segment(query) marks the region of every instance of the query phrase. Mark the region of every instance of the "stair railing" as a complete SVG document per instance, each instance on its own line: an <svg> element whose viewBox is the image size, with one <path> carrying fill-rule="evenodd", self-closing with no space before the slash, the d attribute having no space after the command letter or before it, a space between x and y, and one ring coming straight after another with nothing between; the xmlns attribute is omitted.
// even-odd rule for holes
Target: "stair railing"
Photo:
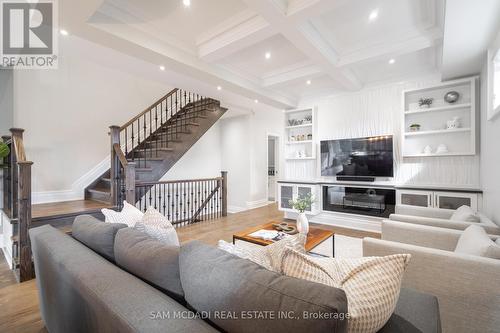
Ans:
<svg viewBox="0 0 500 333"><path fill-rule="evenodd" d="M130 188L121 189L119 184L125 182L128 177L124 165L125 160L135 163L135 169L147 169L149 166L148 162L153 158L158 157L161 150L168 149L170 143L178 139L179 134L187 131L188 124L199 115L207 105L216 101L182 89L175 88L139 114L121 126L110 126L111 146L111 193L112 203L118 206L122 192L132 192ZM115 148L117 143L124 157L123 162Z"/></svg>
<svg viewBox="0 0 500 333"><path fill-rule="evenodd" d="M4 211L8 216L13 224L17 224L17 228L14 228L14 233L13 237L16 241L17 246L13 246L13 270L19 263L19 278L20 282L26 281L34 277L34 272L31 257L31 249L28 231L31 225L31 169L33 162L27 160L23 139L23 129L15 128L11 128L11 137L2 137L8 145L10 149L10 154L3 162L8 166L3 171L4 197Z"/></svg>
<svg viewBox="0 0 500 333"><path fill-rule="evenodd" d="M181 226L193 223L227 216L227 171L221 171L221 177L198 179L146 182L138 182L136 185L136 192L138 199L136 206L142 211L146 211L148 207L152 206L169 219L174 226Z"/></svg>

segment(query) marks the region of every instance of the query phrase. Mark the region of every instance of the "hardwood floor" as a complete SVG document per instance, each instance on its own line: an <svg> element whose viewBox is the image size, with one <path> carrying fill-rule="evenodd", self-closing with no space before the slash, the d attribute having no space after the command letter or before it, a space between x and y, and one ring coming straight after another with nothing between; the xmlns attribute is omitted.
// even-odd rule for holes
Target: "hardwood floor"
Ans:
<svg viewBox="0 0 500 333"><path fill-rule="evenodd" d="M39 333L46 333L39 311L37 290L35 279L18 285L4 258L0 264L0 332ZM276 205L270 205L263 207L231 215L216 220L203 222L196 224L178 228L177 230L181 243L193 240L199 240L214 245L221 239L231 242L234 233L250 227L272 221L283 221L283 213L278 211ZM331 230L338 234L354 237L371 237L380 238L380 234L322 225L317 225L323 228Z"/></svg>
<svg viewBox="0 0 500 333"><path fill-rule="evenodd" d="M54 203L38 204L33 205L32 210L32 218L35 219L41 217L72 214L81 212L82 213L92 211L99 210L103 208L110 208L112 205L93 200L76 200L74 201L58 202Z"/></svg>

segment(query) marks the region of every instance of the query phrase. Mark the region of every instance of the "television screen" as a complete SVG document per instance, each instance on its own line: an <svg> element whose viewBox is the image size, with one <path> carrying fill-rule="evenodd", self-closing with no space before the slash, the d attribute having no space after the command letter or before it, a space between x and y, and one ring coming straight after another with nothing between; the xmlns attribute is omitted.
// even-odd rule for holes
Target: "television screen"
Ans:
<svg viewBox="0 0 500 333"><path fill-rule="evenodd" d="M393 177L393 136L379 136L373 137L322 141L320 144L321 158L321 176L358 176L381 177Z"/></svg>

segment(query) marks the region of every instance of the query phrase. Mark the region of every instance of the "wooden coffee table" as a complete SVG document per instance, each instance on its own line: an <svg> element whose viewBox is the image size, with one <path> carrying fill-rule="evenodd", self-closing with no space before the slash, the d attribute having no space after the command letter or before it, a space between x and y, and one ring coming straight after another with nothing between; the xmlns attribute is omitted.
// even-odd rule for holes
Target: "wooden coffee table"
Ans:
<svg viewBox="0 0 500 333"><path fill-rule="evenodd" d="M328 257L334 257L335 254L334 249L334 233L331 231L315 227L310 227L305 246L306 251L310 253ZM266 246L274 242L258 238L250 237L249 234L262 229L269 230L275 230L272 225L280 222L271 222L246 229L233 235L233 244L240 242L245 242L262 246ZM295 223L287 223L290 225L295 225ZM330 238L332 242L328 242Z"/></svg>

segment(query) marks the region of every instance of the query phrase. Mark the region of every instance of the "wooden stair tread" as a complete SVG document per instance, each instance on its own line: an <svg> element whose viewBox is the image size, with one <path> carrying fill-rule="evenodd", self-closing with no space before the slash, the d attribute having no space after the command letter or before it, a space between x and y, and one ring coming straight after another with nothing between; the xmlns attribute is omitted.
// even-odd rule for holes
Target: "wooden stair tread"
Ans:
<svg viewBox="0 0 500 333"><path fill-rule="evenodd" d="M165 158L157 157L146 157L146 161L163 161L164 159ZM140 160L142 162L145 160L143 159L137 158L133 159L131 158L126 159L130 162L135 162L136 160Z"/></svg>
<svg viewBox="0 0 500 333"><path fill-rule="evenodd" d="M32 217L33 219L52 216L68 215L80 213L82 214L95 211L98 211L103 208L112 208L111 204L89 199L85 200L81 200L58 202L42 204L36 204L32 206Z"/></svg>
<svg viewBox="0 0 500 333"><path fill-rule="evenodd" d="M96 193L110 194L111 193L111 189L110 188L106 188L101 187L97 188L94 188L88 189L89 192Z"/></svg>

